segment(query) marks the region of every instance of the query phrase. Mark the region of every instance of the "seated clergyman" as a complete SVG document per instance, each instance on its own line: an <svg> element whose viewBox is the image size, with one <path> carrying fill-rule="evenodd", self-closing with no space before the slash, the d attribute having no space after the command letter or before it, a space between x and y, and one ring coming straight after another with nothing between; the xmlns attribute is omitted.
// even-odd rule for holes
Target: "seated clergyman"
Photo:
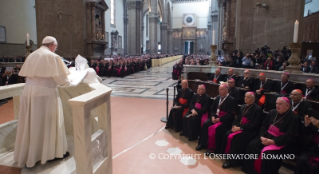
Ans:
<svg viewBox="0 0 319 174"><path fill-rule="evenodd" d="M228 80L233 79L237 82L238 80L238 75L237 77L234 73L234 71L231 67L228 71L228 75L225 76L224 81L230 81Z"/></svg>
<svg viewBox="0 0 319 174"><path fill-rule="evenodd" d="M188 137L189 139L187 140L191 141L196 140L200 132L201 126L202 118L207 118L209 108L210 98L206 93L206 90L204 85L199 85L197 91L197 93L193 96L191 101L189 105L189 110L186 114L183 119L183 130L180 135L184 135Z"/></svg>
<svg viewBox="0 0 319 174"><path fill-rule="evenodd" d="M315 88L315 81L312 79L308 79L306 82L306 88L307 89L303 90L304 97L307 99L314 100L319 100L319 89Z"/></svg>
<svg viewBox="0 0 319 174"><path fill-rule="evenodd" d="M246 150L246 154L250 154L259 155L259 158L257 160L251 159L245 159L244 161L242 170L246 173L258 173L267 174L278 173L278 171L281 166L283 158L282 157L286 154L293 154L295 149L294 144L298 135L299 131L300 122L298 117L290 108L290 102L288 98L284 97L279 97L276 102L276 109L271 110L264 120L261 127L259 132L259 136L254 139L247 145ZM279 155L282 158L277 158Z"/></svg>
<svg viewBox="0 0 319 174"><path fill-rule="evenodd" d="M294 88L294 83L290 81L289 82L290 74L288 73L283 73L281 77L281 81L275 82L273 90L274 91L278 93L285 94L290 94L295 87Z"/></svg>
<svg viewBox="0 0 319 174"><path fill-rule="evenodd" d="M178 132L182 130L183 120L183 116L188 112L189 108L189 103L190 103L193 96L193 92L192 90L188 88L188 84L187 80L183 80L181 84L182 88L183 89L179 89L176 97L174 100L174 106L171 110L170 112L168 121L165 128L167 128L174 127L176 132Z"/></svg>
<svg viewBox="0 0 319 174"><path fill-rule="evenodd" d="M222 84L219 88L219 96L217 96L212 106L210 114L208 118L203 125L200 134L200 136L196 150L200 150L206 146L208 150L207 154L214 150L214 153L219 153L221 148L222 140L225 134L231 127L232 123L234 120L234 116L236 111L237 103L233 97L228 94L228 85Z"/></svg>
<svg viewBox="0 0 319 174"><path fill-rule="evenodd" d="M265 97L264 93L266 92L270 92L272 91L273 83L271 80L267 79L265 73L261 73L259 74L259 78L256 82L254 86L254 91L256 94L256 101L258 104L258 105L262 107L264 105L265 101Z"/></svg>
<svg viewBox="0 0 319 174"><path fill-rule="evenodd" d="M218 82L223 80L223 76L221 74L221 69L219 68L215 70L215 73L213 73L207 78L210 80L211 80L216 83L220 83Z"/></svg>
<svg viewBox="0 0 319 174"><path fill-rule="evenodd" d="M311 173L316 174L314 173L319 173L319 120L311 116L306 115L304 120L304 124L302 124L301 129L304 135L306 134L314 136L313 137L313 139L307 144L305 148L302 149L303 151L297 163L295 171L295 174L300 174ZM318 116L318 113L316 113L316 116Z"/></svg>
<svg viewBox="0 0 319 174"><path fill-rule="evenodd" d="M244 76L239 78L238 82L237 83L237 87L244 88L248 90L252 90L253 88L253 78L250 77L250 72L249 70L245 70L244 72Z"/></svg>
<svg viewBox="0 0 319 174"><path fill-rule="evenodd" d="M228 80L228 89L229 87L228 91L229 95L231 95L237 102L238 104L240 101L240 97L241 99L240 95L240 91L235 85L236 81L232 78Z"/></svg>
<svg viewBox="0 0 319 174"><path fill-rule="evenodd" d="M255 94L252 92L247 92L245 95L245 104L241 106L237 112L237 116L233 124L231 129L225 135L223 141L222 149L222 153L231 154L245 154L245 148L250 141L255 138L257 134L263 120L261 107L254 103L255 101ZM221 166L224 168L228 168L237 165L239 161L235 159L229 159Z"/></svg>

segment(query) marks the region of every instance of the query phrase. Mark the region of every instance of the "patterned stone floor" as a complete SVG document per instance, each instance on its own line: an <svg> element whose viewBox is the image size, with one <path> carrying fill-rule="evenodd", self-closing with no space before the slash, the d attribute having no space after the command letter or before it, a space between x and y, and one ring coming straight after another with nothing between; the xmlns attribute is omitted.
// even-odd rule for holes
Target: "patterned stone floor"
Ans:
<svg viewBox="0 0 319 174"><path fill-rule="evenodd" d="M173 91L174 87L177 83L177 80L172 80L171 75L173 66L176 62L171 62L166 64L159 67L153 67L143 71L127 76L123 78L113 77L106 77L102 76L103 81L102 83L112 88L113 89L112 96L132 97L145 98L162 99L166 99L166 88L170 89L169 90L169 99L173 99Z"/></svg>

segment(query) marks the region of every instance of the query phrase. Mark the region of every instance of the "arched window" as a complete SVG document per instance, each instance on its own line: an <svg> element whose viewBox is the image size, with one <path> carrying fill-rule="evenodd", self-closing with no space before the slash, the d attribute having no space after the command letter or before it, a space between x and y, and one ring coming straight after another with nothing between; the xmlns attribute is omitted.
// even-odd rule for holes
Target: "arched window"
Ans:
<svg viewBox="0 0 319 174"><path fill-rule="evenodd" d="M111 16L110 14L111 21L110 19L111 23L111 27L115 27L115 0L110 0L110 10L111 8L110 12L111 10Z"/></svg>

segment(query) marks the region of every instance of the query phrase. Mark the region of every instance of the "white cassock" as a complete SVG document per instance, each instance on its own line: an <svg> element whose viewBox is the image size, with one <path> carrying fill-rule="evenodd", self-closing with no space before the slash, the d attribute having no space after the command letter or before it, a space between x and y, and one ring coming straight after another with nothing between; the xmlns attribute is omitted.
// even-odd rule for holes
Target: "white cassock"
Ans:
<svg viewBox="0 0 319 174"><path fill-rule="evenodd" d="M62 158L67 150L67 143L65 131L64 120L62 105L57 86L69 86L68 77L67 77L70 73L67 67L58 55L50 51L46 46L42 46L31 54L27 58L18 76L28 77L27 78L26 84L20 97L20 109L14 154L14 160L21 166L33 167L38 160L43 164L48 160L56 158Z"/></svg>

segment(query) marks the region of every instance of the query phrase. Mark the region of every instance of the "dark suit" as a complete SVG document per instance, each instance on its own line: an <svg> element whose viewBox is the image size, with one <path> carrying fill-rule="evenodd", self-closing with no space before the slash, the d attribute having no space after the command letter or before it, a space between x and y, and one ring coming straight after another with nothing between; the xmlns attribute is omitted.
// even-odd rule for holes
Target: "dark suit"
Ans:
<svg viewBox="0 0 319 174"><path fill-rule="evenodd" d="M7 85L14 84L18 83L17 82L17 74L12 74L8 79L8 76L6 76L2 77L2 84L5 85L6 85L6 81L7 83Z"/></svg>
<svg viewBox="0 0 319 174"><path fill-rule="evenodd" d="M308 67L302 67L299 69L303 72L309 73L310 72L310 68Z"/></svg>
<svg viewBox="0 0 319 174"><path fill-rule="evenodd" d="M254 80L253 78L244 79L244 77L239 77L239 79L236 86L242 88L246 87L247 85L249 88L249 90L253 90L253 86Z"/></svg>
<svg viewBox="0 0 319 174"><path fill-rule="evenodd" d="M0 62L8 62L8 58L2 58L1 57Z"/></svg>
<svg viewBox="0 0 319 174"><path fill-rule="evenodd" d="M215 83L219 83L219 82L224 80L224 79L222 74L220 74L217 78L217 82ZM208 80L213 80L215 77L215 73L213 73L208 76Z"/></svg>
<svg viewBox="0 0 319 174"><path fill-rule="evenodd" d="M309 91L309 88L308 91L309 94L307 95L306 99L315 100L319 100L319 89L318 89L314 87L315 88L309 93L310 89ZM304 89L303 92L304 95L306 96L307 89Z"/></svg>
<svg viewBox="0 0 319 174"><path fill-rule="evenodd" d="M310 68L309 72L312 73L318 73L318 67L317 66L314 66L310 67Z"/></svg>
<svg viewBox="0 0 319 174"><path fill-rule="evenodd" d="M235 80L235 85L238 81L239 77L234 74L232 76L226 75L225 74L224 81L227 82L228 82L229 79L232 78Z"/></svg>
<svg viewBox="0 0 319 174"><path fill-rule="evenodd" d="M240 90L236 87L232 88L229 88L229 95L233 97L237 102L238 103L242 102L241 101Z"/></svg>
<svg viewBox="0 0 319 174"><path fill-rule="evenodd" d="M273 81L268 79L264 82L265 83L261 85L261 81L258 79L255 83L253 90L255 92L257 91L255 90L260 90L262 87L261 94L264 94L264 92L271 92L273 87Z"/></svg>
<svg viewBox="0 0 319 174"><path fill-rule="evenodd" d="M273 89L274 92L281 93L290 94L295 88L295 86L293 82L288 81L287 84L283 84L283 86L281 81L276 81L278 82L273 82L275 83Z"/></svg>

